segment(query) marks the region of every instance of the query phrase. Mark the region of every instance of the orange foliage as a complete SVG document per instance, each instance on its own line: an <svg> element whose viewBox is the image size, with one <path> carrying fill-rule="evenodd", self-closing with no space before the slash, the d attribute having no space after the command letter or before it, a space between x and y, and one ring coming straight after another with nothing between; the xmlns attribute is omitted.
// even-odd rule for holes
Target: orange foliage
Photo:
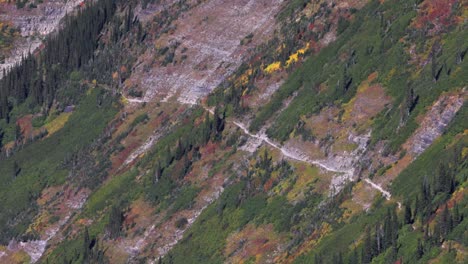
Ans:
<svg viewBox="0 0 468 264"><path fill-rule="evenodd" d="M452 10L454 5L457 1L455 0L425 0L420 6L420 10L415 22L414 23L414 28L421 29L430 25L434 26L431 33L435 34L439 32L451 25L457 23L457 18L453 14Z"/></svg>
<svg viewBox="0 0 468 264"><path fill-rule="evenodd" d="M119 74L117 73L119 72L114 72L112 73L112 77L114 80L118 79Z"/></svg>

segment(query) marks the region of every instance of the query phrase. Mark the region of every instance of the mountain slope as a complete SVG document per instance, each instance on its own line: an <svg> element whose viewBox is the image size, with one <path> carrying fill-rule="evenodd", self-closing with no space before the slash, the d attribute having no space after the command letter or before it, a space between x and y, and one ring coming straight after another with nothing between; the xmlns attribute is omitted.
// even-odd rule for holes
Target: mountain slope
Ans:
<svg viewBox="0 0 468 264"><path fill-rule="evenodd" d="M468 2L452 0L378 1L371 0L317 1L208 0L204 1L100 1L86 3L80 12L64 19L63 28L44 42L44 49L31 56L9 72L1 83L2 120L0 124L1 153L0 162L0 210L0 261L7 263L35 262L45 263L461 263L467 261L466 202L468 130L467 104L466 25Z"/></svg>

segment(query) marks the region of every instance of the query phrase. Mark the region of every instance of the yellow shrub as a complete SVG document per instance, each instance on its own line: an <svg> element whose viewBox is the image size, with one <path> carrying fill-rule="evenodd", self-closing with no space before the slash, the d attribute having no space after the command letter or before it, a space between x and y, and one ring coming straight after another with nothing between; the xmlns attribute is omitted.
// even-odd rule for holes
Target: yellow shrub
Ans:
<svg viewBox="0 0 468 264"><path fill-rule="evenodd" d="M290 64L297 62L299 58L299 55L303 55L308 50L309 46L309 44L306 44L308 45L304 48L300 49L295 53L291 55L290 55L289 59L286 61L286 65L289 66L290 66Z"/></svg>
<svg viewBox="0 0 468 264"><path fill-rule="evenodd" d="M281 69L281 63L279 62L275 62L269 65L265 68L265 72L270 74L271 73L272 73Z"/></svg>
<svg viewBox="0 0 468 264"><path fill-rule="evenodd" d="M48 133L48 137L49 136L55 133L64 127L64 126L69 119L72 113L61 113L59 116L45 125L43 126L47 129Z"/></svg>

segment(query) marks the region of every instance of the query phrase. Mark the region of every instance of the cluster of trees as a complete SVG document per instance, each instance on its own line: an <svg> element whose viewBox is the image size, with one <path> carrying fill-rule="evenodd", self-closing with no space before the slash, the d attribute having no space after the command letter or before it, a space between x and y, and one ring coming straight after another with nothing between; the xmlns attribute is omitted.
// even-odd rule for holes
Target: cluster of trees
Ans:
<svg viewBox="0 0 468 264"><path fill-rule="evenodd" d="M190 134L185 134L177 139L175 147L171 148L168 143L163 150L157 156L157 161L153 168L151 184L147 190L148 199L153 202L160 201L163 197L167 196L176 185L176 181L182 179L190 170L193 162L200 158L200 147L204 146L210 141L218 141L222 139L222 135L225 125L225 111L218 107L214 110L214 117L210 118L209 114L207 113L202 123L198 126L193 128ZM180 166L173 166L177 164Z"/></svg>
<svg viewBox="0 0 468 264"><path fill-rule="evenodd" d="M423 222L428 221L442 202L446 200L454 191L457 185L457 182L455 177L456 171L456 167L450 167L442 161L439 166L438 171L429 178L425 177L421 183L419 193L413 202L406 201L405 222L413 222L418 219ZM412 204L414 204L414 209L412 209Z"/></svg>
<svg viewBox="0 0 468 264"><path fill-rule="evenodd" d="M366 231L363 248L362 247L361 259L362 263L370 263L372 260L372 258L377 256L391 247L393 248L393 252L397 253L397 243L399 227L400 227L396 213L395 209L391 210L389 209L384 219L383 223L378 223L375 227L375 231L372 233L370 229L366 229ZM396 257L396 254L393 255Z"/></svg>
<svg viewBox="0 0 468 264"><path fill-rule="evenodd" d="M45 263L73 263L80 263L87 264L100 263L105 264L110 263L108 259L105 255L105 250L99 242L97 238L92 238L87 227L85 228L83 236L79 242L81 242L80 246L76 247L74 251L70 255L67 249L59 260L46 259Z"/></svg>
<svg viewBox="0 0 468 264"><path fill-rule="evenodd" d="M398 249L398 233L401 226L394 208L388 210L383 220L376 223L374 228L367 227L364 235L363 244L360 248L356 247L349 255L347 263L352 264L367 263L371 263L374 258L391 248L390 261L392 263L396 260ZM334 261L331 263L341 264L345 263L342 251L332 254L331 259ZM323 263L327 263L327 258L320 252L314 255L314 263L318 264Z"/></svg>
<svg viewBox="0 0 468 264"><path fill-rule="evenodd" d="M438 247L445 241L449 238L450 234L464 219L464 214L460 211L458 203L454 205L451 211L448 205L445 205L440 213L435 219L435 224L433 228L430 228L428 222L423 229L424 234L423 239L418 238L417 242L416 255L416 259L421 259L425 254L429 252L432 247ZM407 224L412 222L411 218L409 217L408 213L405 213L405 223Z"/></svg>
<svg viewBox="0 0 468 264"><path fill-rule="evenodd" d="M123 220L124 222L124 215L122 211L119 207L115 206L114 205L111 209L109 217L109 222L107 226L108 234L109 232L109 238L114 239L120 236L121 235Z"/></svg>
<svg viewBox="0 0 468 264"><path fill-rule="evenodd" d="M388 209L386 215L374 225L368 225L365 231L362 244L350 251L329 254L331 253L323 251L314 254L314 263L327 263L331 261L335 263L371 263L377 257L381 258L383 253L385 261L394 263L401 255L400 249L403 242L399 241L399 234L405 227L419 239L414 239L414 247L415 251L414 260L421 259L448 240L454 240L463 239L460 231L455 231L465 219L464 212L457 203L446 203L456 189L459 181L458 176L465 163L462 159L462 148L456 144L440 162L433 174L423 178L419 190L404 202L402 213L398 218L396 208Z"/></svg>
<svg viewBox="0 0 468 264"><path fill-rule="evenodd" d="M439 245L447 239L452 230L456 227L462 222L464 218L464 214L460 212L458 204L455 204L452 210L449 210L448 205L444 206L444 209L436 219L436 223L434 227L433 232L430 232L429 227L426 227L425 237L427 242L431 243L434 245Z"/></svg>
<svg viewBox="0 0 468 264"><path fill-rule="evenodd" d="M367 227L364 236L363 243L359 250L358 247L349 253L347 262L344 261L343 252L334 253L331 257L334 263L340 264L347 263L351 264L366 263L372 263L373 259L390 249L389 253L386 256L386 260L394 262L398 259L398 251L400 246L398 242L398 234L400 230L404 225L414 223L409 212L405 210L403 222L399 222L395 209L389 209L383 221L378 222L374 229ZM444 206L443 210L436 218L436 222L433 229L427 224L423 229L424 234L423 239L418 238L416 248L416 259L421 259L424 255L430 251L429 249L435 246L439 246L447 239L454 228L458 226L464 219L464 215L460 211L458 204L455 204L450 211L448 206ZM325 256L321 252L314 255L314 263L327 263Z"/></svg>
<svg viewBox="0 0 468 264"><path fill-rule="evenodd" d="M51 106L62 81L67 77L71 71L79 69L93 57L94 52L97 47L100 33L106 23L110 21L116 10L116 1L108 0L101 0L79 11L78 15L65 17L65 25L57 34L53 34L46 39L45 44L45 48L37 55L31 54L24 58L21 63L15 66L7 72L4 72L4 77L0 82L0 119L6 118L8 122L10 112L13 107L24 102L28 99L31 107L45 105L47 108Z"/></svg>

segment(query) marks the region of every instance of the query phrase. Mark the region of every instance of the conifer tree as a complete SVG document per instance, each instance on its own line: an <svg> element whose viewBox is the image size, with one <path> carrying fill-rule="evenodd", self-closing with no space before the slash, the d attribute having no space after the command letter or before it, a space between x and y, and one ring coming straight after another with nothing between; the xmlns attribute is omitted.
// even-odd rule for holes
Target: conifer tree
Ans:
<svg viewBox="0 0 468 264"><path fill-rule="evenodd" d="M424 255L424 248L422 242L420 238L418 238L417 245L417 250L416 254L418 260L419 259Z"/></svg>
<svg viewBox="0 0 468 264"><path fill-rule="evenodd" d="M83 240L83 258L85 261L88 260L90 251L89 247L90 243L90 239L89 234L88 227L85 227L84 235Z"/></svg>
<svg viewBox="0 0 468 264"><path fill-rule="evenodd" d="M367 228L365 232L364 245L363 243L362 254L362 263L370 263L373 257L372 250L372 240L369 228Z"/></svg>
<svg viewBox="0 0 468 264"><path fill-rule="evenodd" d="M358 253L356 249L354 249L349 259L348 263L351 264L357 264L361 263L359 261L359 257Z"/></svg>
<svg viewBox="0 0 468 264"><path fill-rule="evenodd" d="M404 206L405 208L404 220L404 224L411 224L413 222L411 206L409 201L406 201Z"/></svg>

